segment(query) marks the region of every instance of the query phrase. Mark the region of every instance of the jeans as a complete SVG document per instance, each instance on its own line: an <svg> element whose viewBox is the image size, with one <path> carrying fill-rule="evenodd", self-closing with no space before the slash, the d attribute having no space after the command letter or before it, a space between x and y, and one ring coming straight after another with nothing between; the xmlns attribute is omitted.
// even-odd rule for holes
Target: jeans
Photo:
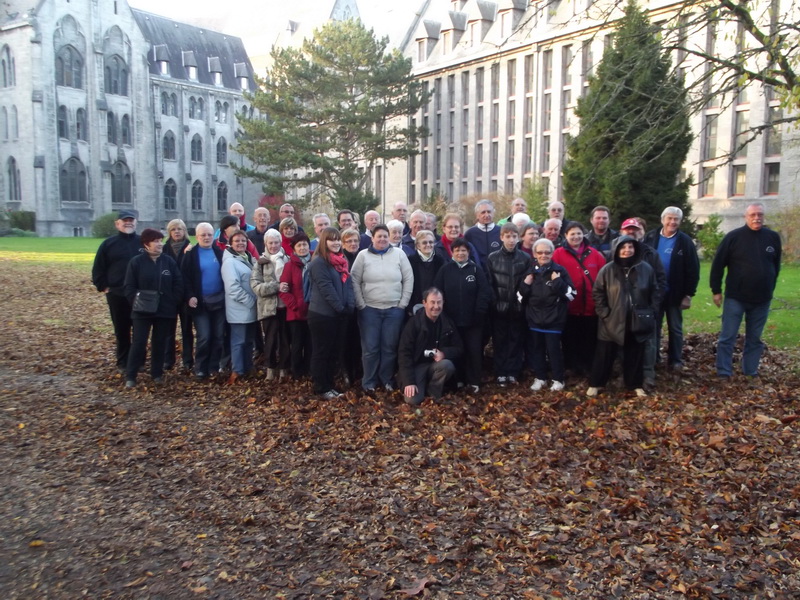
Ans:
<svg viewBox="0 0 800 600"><path fill-rule="evenodd" d="M172 327L166 342L165 357L165 368L170 369L175 365L176 359L175 341L177 326L177 322L180 321L182 337L182 363L184 367L191 368L193 364L193 351L194 339L191 316L187 306L184 304L179 308L177 317L173 322Z"/></svg>
<svg viewBox="0 0 800 600"><path fill-rule="evenodd" d="M150 374L154 379L162 376L165 352L165 345L173 320L167 318L148 317L133 319L133 337L126 370L126 379L136 381L138 371L145 362L148 338L152 329Z"/></svg>
<svg viewBox="0 0 800 600"><path fill-rule="evenodd" d="M743 317L745 318L745 341L742 360L742 370L745 375L754 376L758 375L758 367L764 346L761 336L768 317L770 306L770 301L758 304L745 303L726 297L723 304L722 325L717 348L716 367L718 376L732 376L732 356L739 328Z"/></svg>
<svg viewBox="0 0 800 600"><path fill-rule="evenodd" d="M231 355L232 371L239 375L247 374L253 367L253 349L256 326L255 322L250 323L230 323L231 339Z"/></svg>
<svg viewBox="0 0 800 600"><path fill-rule="evenodd" d="M561 344L561 334L529 330L527 339L529 356L531 361L530 365L536 378L542 380L548 380L548 359L553 381L565 382L565 374L564 359Z"/></svg>
<svg viewBox="0 0 800 600"><path fill-rule="evenodd" d="M367 390L388 384L392 384L396 369L397 355L400 335L405 317L404 310L398 307L379 309L367 306L359 312L359 324L361 336L363 369L364 373L362 383L362 387Z"/></svg>
<svg viewBox="0 0 800 600"><path fill-rule="evenodd" d="M225 307L215 311L207 311L203 307L193 313L192 318L196 331L195 362L195 373L199 376L206 376L212 372L216 373L219 369L222 351L225 325Z"/></svg>
<svg viewBox="0 0 800 600"><path fill-rule="evenodd" d="M657 316L657 336L656 349L660 348L663 320L666 315L668 330L667 364L671 366L678 364L682 364L683 332L683 311L679 305L667 305L663 303Z"/></svg>
<svg viewBox="0 0 800 600"><path fill-rule="evenodd" d="M415 365L414 370L415 382L403 382L409 385L416 385L417 389L417 393L413 396L406 396L405 399L407 403L414 405L421 404L427 394L435 400L439 400L442 396L444 384L455 374L456 368L452 361L446 359L436 362L427 362Z"/></svg>

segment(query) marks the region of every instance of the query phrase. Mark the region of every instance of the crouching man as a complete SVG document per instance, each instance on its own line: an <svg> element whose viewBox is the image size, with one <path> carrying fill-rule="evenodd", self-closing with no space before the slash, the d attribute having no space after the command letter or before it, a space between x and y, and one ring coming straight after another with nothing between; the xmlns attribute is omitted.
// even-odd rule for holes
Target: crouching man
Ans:
<svg viewBox="0 0 800 600"><path fill-rule="evenodd" d="M455 362L461 355L462 342L455 326L449 317L443 313L443 296L440 290L433 287L424 291L422 303L424 310L419 310L410 318L402 333L399 346L399 376L404 392L405 401L412 405L420 405L426 396L438 401L441 397L445 383L456 374Z"/></svg>

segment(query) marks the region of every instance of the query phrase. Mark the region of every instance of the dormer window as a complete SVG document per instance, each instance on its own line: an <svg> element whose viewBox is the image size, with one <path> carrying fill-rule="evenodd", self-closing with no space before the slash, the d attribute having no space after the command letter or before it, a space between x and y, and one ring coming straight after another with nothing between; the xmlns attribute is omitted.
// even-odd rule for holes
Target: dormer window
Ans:
<svg viewBox="0 0 800 600"><path fill-rule="evenodd" d="M219 57L209 57L208 60L209 71L211 75L212 79L214 85L218 86L222 86L222 73L221 62Z"/></svg>
<svg viewBox="0 0 800 600"><path fill-rule="evenodd" d="M246 63L234 63L234 72L240 89L245 91L249 90L249 75L248 68Z"/></svg>
<svg viewBox="0 0 800 600"><path fill-rule="evenodd" d="M198 76L197 64L195 56L193 51L183 51L182 54L183 61L183 65L186 70L186 74L188 79L196 81Z"/></svg>
<svg viewBox="0 0 800 600"><path fill-rule="evenodd" d="M170 74L169 55L167 45L156 45L154 48L154 57L159 74L165 76L169 76Z"/></svg>

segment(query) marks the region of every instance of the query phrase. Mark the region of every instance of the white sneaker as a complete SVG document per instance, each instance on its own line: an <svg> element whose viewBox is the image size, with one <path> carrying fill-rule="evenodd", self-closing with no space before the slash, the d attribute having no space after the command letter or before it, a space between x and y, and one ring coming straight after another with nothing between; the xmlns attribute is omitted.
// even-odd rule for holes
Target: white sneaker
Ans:
<svg viewBox="0 0 800 600"><path fill-rule="evenodd" d="M589 397L595 397L597 396L599 392L599 388L597 387L589 387L587 390L586 395Z"/></svg>
<svg viewBox="0 0 800 600"><path fill-rule="evenodd" d="M266 380L274 380L275 378L275 369L271 368L267 368L266 375Z"/></svg>
<svg viewBox="0 0 800 600"><path fill-rule="evenodd" d="M564 382L554 381L553 382L550 388L550 391L556 392L564 389Z"/></svg>
<svg viewBox="0 0 800 600"><path fill-rule="evenodd" d="M636 388L635 391L637 397L642 398L647 397L647 395L646 391L642 388Z"/></svg>
<svg viewBox="0 0 800 600"><path fill-rule="evenodd" d="M546 385L546 381L536 378L530 388L533 391L540 391Z"/></svg>
<svg viewBox="0 0 800 600"><path fill-rule="evenodd" d="M282 380L287 378L288 376L288 371L285 369L280 369L279 371L278 378Z"/></svg>

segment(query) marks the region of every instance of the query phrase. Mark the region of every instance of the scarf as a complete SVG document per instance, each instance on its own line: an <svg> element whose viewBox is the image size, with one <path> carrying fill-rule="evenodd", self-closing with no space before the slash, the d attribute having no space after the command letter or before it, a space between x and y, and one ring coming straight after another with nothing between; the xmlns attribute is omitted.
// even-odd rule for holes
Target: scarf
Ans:
<svg viewBox="0 0 800 600"><path fill-rule="evenodd" d="M443 235L441 238L442 245L449 256L452 256L452 252L450 247L452 242L447 237Z"/></svg>
<svg viewBox="0 0 800 600"><path fill-rule="evenodd" d="M423 262L432 262L435 254L433 251L427 258L421 251L417 250L417 253L420 257Z"/></svg>
<svg viewBox="0 0 800 600"><path fill-rule="evenodd" d="M349 270L347 258L341 253L329 253L329 259L330 263L337 272L340 273L342 283L345 283L349 277Z"/></svg>
<svg viewBox="0 0 800 600"><path fill-rule="evenodd" d="M226 249L235 257L241 260L247 264L252 267L254 263L254 260L251 254L247 251L240 253L234 250L232 247L228 246Z"/></svg>

